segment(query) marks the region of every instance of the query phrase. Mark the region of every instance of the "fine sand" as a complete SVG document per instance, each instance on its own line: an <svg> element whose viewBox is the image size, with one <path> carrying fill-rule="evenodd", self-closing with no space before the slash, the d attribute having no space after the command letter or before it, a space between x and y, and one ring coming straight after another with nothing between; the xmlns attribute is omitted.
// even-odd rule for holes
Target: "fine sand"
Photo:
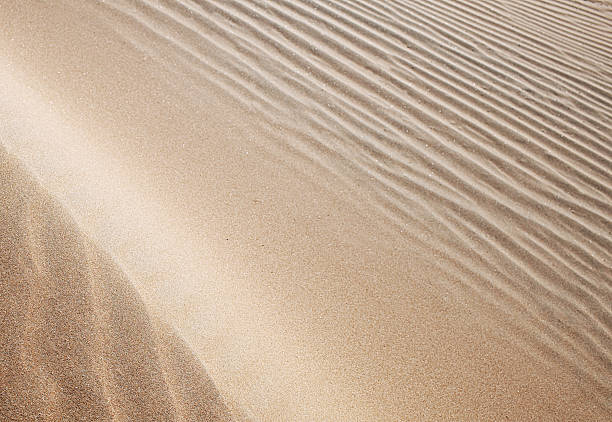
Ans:
<svg viewBox="0 0 612 422"><path fill-rule="evenodd" d="M612 416L612 5L607 1L298 0L60 0L51 2L6 0L0 3L0 235L1 313L0 420L174 420L333 421L483 420L608 421Z"/></svg>
<svg viewBox="0 0 612 422"><path fill-rule="evenodd" d="M0 241L0 305L2 310L0 324L0 420L5 421L76 421L133 420L230 421L229 412L201 364L184 343L165 324L150 316L130 282L110 258L79 232L71 218L4 150L0 148L0 221L2 225Z"/></svg>

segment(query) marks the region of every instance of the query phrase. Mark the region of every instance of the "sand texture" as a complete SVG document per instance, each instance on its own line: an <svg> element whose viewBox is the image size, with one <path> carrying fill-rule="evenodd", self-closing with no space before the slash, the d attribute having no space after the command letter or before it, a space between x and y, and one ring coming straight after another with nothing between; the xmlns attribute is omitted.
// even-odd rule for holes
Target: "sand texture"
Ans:
<svg viewBox="0 0 612 422"><path fill-rule="evenodd" d="M21 209L3 203L2 242L8 268L33 288L11 288L14 278L2 276L2 288L15 292L3 302L7 338L18 338L28 361L7 345L5 379L23 374L34 389L8 383L11 401L59 415L81 411L64 390L92 380L103 380L82 399L98 403L99 412L134 412L126 420L148 420L154 415L185 415L192 410L223 409L212 383L234 414L256 421L607 421L612 419L612 4L608 1L566 0L93 0L26 1L0 1L0 143L40 182L41 189L15 182L8 187ZM74 342L73 374L60 379L36 368L53 368ZM147 372L125 385L107 381L118 363ZM47 218L37 191L49 192L65 210L62 219ZM105 360L109 342L122 354L137 347L142 360ZM68 311L40 306L40 316L18 313L54 296ZM94 329L114 339L114 330L135 336L133 341L113 344ZM189 399L181 372L201 384ZM74 236L47 225L74 220ZM122 295L109 287L110 280L121 280ZM173 343L171 331L186 342ZM48 396L55 407L42 406Z"/></svg>
<svg viewBox="0 0 612 422"><path fill-rule="evenodd" d="M228 411L201 364L181 340L166 325L151 318L131 284L113 261L81 234L70 217L24 170L15 159L0 148L0 220L1 224L0 249L1 298L0 349L0 421L229 421Z"/></svg>

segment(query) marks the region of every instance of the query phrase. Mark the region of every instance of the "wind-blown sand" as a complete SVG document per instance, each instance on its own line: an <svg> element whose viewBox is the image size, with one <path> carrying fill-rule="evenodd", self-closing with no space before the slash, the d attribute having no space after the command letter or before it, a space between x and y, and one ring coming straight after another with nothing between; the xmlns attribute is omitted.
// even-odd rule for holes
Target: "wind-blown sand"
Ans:
<svg viewBox="0 0 612 422"><path fill-rule="evenodd" d="M0 221L2 225L0 241L1 306L0 345L0 419L4 421L75 420L229 421L229 412L201 364L184 343L163 323L151 317L131 284L110 258L81 234L70 217L24 170L15 160L0 148Z"/></svg>
<svg viewBox="0 0 612 422"><path fill-rule="evenodd" d="M88 257L98 247L119 264L146 304L140 315L157 315L185 340L227 402L256 421L363 420L610 420L612 409L612 9L608 1L348 1L113 0L81 2L66 0L56 2L5 1L0 7L0 112L4 117L0 141L59 200L97 247L71 243L41 246ZM152 332L131 327L144 344L157 344ZM207 399L174 399L173 403L209 406ZM166 360L165 369L191 360L178 357ZM48 354L32 346L30 351L44 360ZM83 350L95 351L96 335ZM147 420L153 404L135 420ZM174 383L150 376L163 386Z"/></svg>

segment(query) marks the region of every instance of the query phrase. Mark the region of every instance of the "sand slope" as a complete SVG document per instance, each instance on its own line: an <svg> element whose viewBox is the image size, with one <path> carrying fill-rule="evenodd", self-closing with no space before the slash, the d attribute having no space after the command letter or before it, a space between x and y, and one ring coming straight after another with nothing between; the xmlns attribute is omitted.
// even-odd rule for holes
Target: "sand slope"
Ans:
<svg viewBox="0 0 612 422"><path fill-rule="evenodd" d="M3 141L70 210L83 228L121 263L144 298L157 304L206 366L219 390L263 421L385 420L610 420L612 407L612 10L609 1L295 0L128 0L35 2L6 0L0 7L3 46L0 108L6 119Z"/></svg>
<svg viewBox="0 0 612 422"><path fill-rule="evenodd" d="M105 4L126 40L167 66L192 78L196 97L200 80L215 84L273 127L284 127L283 136L265 145L284 161L295 160L296 168L313 164L333 180L332 190L351 189L378 207L383 223L429 250L453 290L487 304L491 313L529 352L565 366L583 380L598 401L610 410L612 389L612 290L612 151L610 144L612 129L612 12L607 2L377 1L292 1L264 2L216 1L183 2L142 0L132 2L110 1Z"/></svg>
<svg viewBox="0 0 612 422"><path fill-rule="evenodd" d="M81 234L70 217L24 170L16 160L0 148L0 419L4 421L104 421L230 421L225 405L200 363L182 341L168 327L149 316L140 298L122 272L110 258Z"/></svg>

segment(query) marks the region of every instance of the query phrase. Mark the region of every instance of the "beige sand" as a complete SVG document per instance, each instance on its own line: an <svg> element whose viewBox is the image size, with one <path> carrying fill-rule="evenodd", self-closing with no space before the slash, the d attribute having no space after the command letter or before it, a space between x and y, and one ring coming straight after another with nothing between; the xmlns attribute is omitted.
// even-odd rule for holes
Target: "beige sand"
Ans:
<svg viewBox="0 0 612 422"><path fill-rule="evenodd" d="M115 0L83 2L67 0L52 3L6 1L1 8L0 66L2 142L70 212L80 227L121 266L148 306L186 340L228 403L260 421L549 420L608 420L612 411L612 144L612 56L610 3L582 1L263 1Z"/></svg>
<svg viewBox="0 0 612 422"><path fill-rule="evenodd" d="M63 420L149 420L218 421L231 420L228 411L201 364L184 343L163 323L149 316L140 298L124 275L111 260L76 229L74 223L62 208L40 188L14 159L0 149L0 220L2 227L0 242L1 300L0 419L4 421Z"/></svg>

